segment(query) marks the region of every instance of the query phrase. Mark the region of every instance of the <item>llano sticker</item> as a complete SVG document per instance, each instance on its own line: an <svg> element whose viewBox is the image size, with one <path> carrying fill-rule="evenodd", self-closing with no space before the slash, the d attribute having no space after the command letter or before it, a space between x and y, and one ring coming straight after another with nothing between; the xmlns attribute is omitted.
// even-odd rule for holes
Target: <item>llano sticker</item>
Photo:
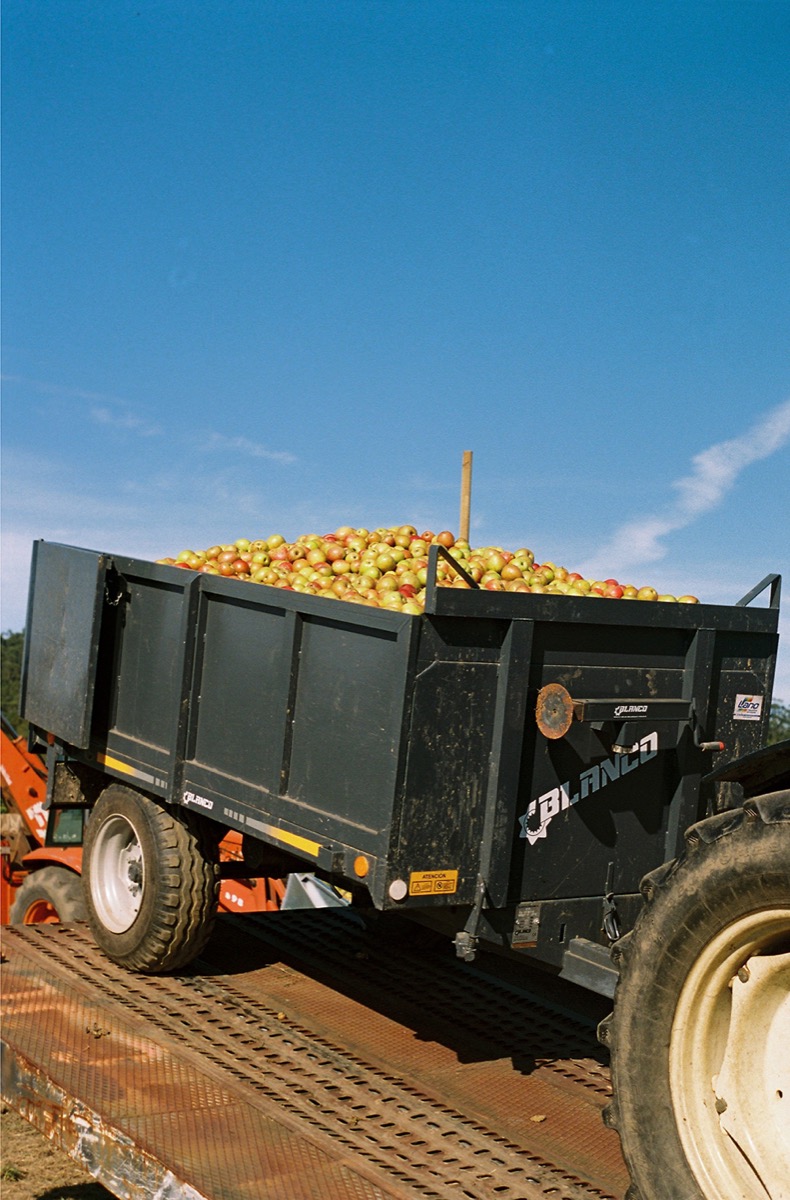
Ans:
<svg viewBox="0 0 790 1200"><path fill-rule="evenodd" d="M433 870L435 871L411 872L409 880L409 894L415 896L421 895L452 894L457 892L458 870Z"/></svg>
<svg viewBox="0 0 790 1200"><path fill-rule="evenodd" d="M757 721L761 719L763 702L763 696L759 696L739 694L736 697L734 709L734 719L739 720L746 720Z"/></svg>

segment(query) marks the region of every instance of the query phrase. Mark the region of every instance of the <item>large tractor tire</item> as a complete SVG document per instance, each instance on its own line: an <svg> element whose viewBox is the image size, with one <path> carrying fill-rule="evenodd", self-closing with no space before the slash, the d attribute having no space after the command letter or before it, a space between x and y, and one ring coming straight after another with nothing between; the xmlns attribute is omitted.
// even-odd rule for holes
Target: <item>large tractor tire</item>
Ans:
<svg viewBox="0 0 790 1200"><path fill-rule="evenodd" d="M634 928L612 948L620 972L612 1014L598 1030L602 1041L610 1047L614 1098L604 1119L618 1130L632 1181L627 1200L789 1200L790 1176L790 790L750 800L741 808L706 819L687 830L684 855L644 878L641 889L647 903Z"/></svg>
<svg viewBox="0 0 790 1200"><path fill-rule="evenodd" d="M200 952L212 931L216 911L220 880L216 839L200 816L163 807L146 796L122 785L110 785L100 796L87 823L83 855L88 922L97 943L115 963L142 973L159 973L183 967Z"/></svg>
<svg viewBox="0 0 790 1200"><path fill-rule="evenodd" d="M66 923L86 920L87 916L81 877L75 872L63 867L51 865L33 870L22 883L16 893L9 915L12 924Z"/></svg>

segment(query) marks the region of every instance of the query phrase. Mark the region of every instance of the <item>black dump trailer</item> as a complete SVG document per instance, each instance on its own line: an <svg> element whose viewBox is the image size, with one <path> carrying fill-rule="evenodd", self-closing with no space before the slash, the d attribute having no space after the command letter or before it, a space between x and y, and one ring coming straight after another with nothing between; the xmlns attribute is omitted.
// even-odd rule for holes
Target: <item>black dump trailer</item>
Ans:
<svg viewBox="0 0 790 1200"><path fill-rule="evenodd" d="M735 606L653 602L614 602L436 586L438 546L431 547L425 615L413 616L195 573L117 555L40 542L34 544L21 709L48 753L52 823L85 815L84 890L93 935L111 959L134 970L154 973L181 967L200 951L211 929L219 878L217 843L227 827L244 834L245 874L310 869L371 911L396 913L447 933L464 959L487 947L531 957L565 978L615 998L613 1015L600 1029L611 1050L615 1092L608 1119L618 1128L637 1196L650 1200L782 1200L790 1177L790 1067L779 1045L790 1028L790 805L787 746L762 754L758 795L731 764L759 757L766 737L777 644L780 579L772 575Z"/></svg>

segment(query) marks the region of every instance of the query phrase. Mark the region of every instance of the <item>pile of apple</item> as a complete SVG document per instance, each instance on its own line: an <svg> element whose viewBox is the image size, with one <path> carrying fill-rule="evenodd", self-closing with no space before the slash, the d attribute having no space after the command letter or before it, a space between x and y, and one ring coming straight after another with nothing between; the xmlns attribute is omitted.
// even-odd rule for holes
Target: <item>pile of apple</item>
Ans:
<svg viewBox="0 0 790 1200"><path fill-rule="evenodd" d="M200 551L184 550L175 557L158 558L159 563L312 595L416 614L424 609L429 546L435 542L443 546L464 571L479 587L494 591L691 603L698 603L696 596L659 594L654 587L623 584L614 579L589 579L552 562L536 563L532 550L522 548L512 552L498 547L475 548L449 531L419 533L412 524L373 530L343 526L326 535L306 534L289 543L280 533L254 541L244 538ZM440 586L470 588L470 583L443 558L438 559L437 581Z"/></svg>

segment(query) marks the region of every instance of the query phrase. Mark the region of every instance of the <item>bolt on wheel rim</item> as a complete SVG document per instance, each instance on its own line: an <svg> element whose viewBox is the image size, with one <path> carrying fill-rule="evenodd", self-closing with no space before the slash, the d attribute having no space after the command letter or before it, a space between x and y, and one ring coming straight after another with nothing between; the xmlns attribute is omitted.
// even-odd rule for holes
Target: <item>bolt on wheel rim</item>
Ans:
<svg viewBox="0 0 790 1200"><path fill-rule="evenodd" d="M141 845L134 827L126 818L115 815L104 822L96 838L91 863L91 895L96 913L107 930L119 934L125 932L132 926L139 912L145 884L144 864Z"/></svg>
<svg viewBox="0 0 790 1200"><path fill-rule="evenodd" d="M790 1041L790 908L753 913L730 925L703 948L683 987L675 1012L670 1045L670 1086L680 1139L690 1167L705 1196L730 1197L734 1200L784 1200L790 1171L790 1065L787 1047Z"/></svg>

